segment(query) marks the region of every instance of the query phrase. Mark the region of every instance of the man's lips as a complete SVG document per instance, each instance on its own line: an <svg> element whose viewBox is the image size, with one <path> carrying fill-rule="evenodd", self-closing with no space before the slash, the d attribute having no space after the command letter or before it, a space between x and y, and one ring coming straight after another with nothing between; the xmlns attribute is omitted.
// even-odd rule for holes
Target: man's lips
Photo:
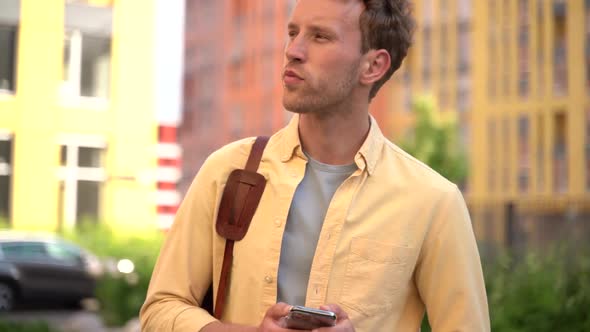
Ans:
<svg viewBox="0 0 590 332"><path fill-rule="evenodd" d="M285 70L283 75L285 79L286 78L289 77L293 78L296 78L300 80L304 80L303 79L299 74L298 75L295 71L289 69Z"/></svg>
<svg viewBox="0 0 590 332"><path fill-rule="evenodd" d="M296 84L303 81L303 78L293 70L287 69L286 71L285 69L283 76L283 80L286 85L289 85Z"/></svg>

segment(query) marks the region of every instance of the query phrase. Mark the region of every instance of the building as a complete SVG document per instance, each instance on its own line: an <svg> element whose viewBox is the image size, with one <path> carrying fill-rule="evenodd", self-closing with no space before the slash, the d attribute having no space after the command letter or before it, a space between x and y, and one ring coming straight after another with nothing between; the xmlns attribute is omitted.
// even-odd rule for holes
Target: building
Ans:
<svg viewBox="0 0 590 332"><path fill-rule="evenodd" d="M414 2L414 13L418 22L414 44L401 69L380 92L371 110L378 119L385 134L396 141L412 130L411 102L414 95L429 94L436 98L440 112L451 113L459 120L460 135L469 158L469 177L462 187L469 204L478 238L483 241L509 243L515 235L539 242L547 237L537 230L542 228L549 235L566 226L555 220L590 220L590 0L422 0ZM283 28L294 1L255 1L237 0L225 1L189 0L187 4L185 90L184 118L180 130L181 145L184 149L182 190L185 190L207 155L220 146L237 138L271 133L281 127L290 116L281 109L280 76L284 43Z"/></svg>
<svg viewBox="0 0 590 332"><path fill-rule="evenodd" d="M402 106L412 94L429 93L436 97L442 112L457 112L464 143L470 155L469 176L465 194L469 202L478 238L509 244L521 237L530 242L542 242L566 226L567 222L584 221L585 234L590 234L590 115L590 0L524 0L512 1L424 0L416 2L415 11L419 24L415 45L405 64L406 97L397 101L398 109L392 122L397 124L396 133L403 132L411 121Z"/></svg>
<svg viewBox="0 0 590 332"><path fill-rule="evenodd" d="M2 0L0 4L0 141L0 214L13 228L56 230L73 227L86 219L108 223L120 230L129 229L154 229L158 224L157 205L174 207L178 199L159 199L156 183L160 181L174 181L172 176L161 176L158 171L158 159L179 158L179 152L173 141L158 145L158 127L175 121L163 121L158 106L176 98L178 103L169 105L180 109L180 91L160 93L163 76L156 69L160 63L168 63L168 72L180 72L180 58L172 63L155 51L165 38L160 36L156 24L165 18L156 9L163 4L155 2L108 0L68 1ZM183 38L179 28L178 39Z"/></svg>
<svg viewBox="0 0 590 332"><path fill-rule="evenodd" d="M232 141L250 136L269 135L284 126L292 115L282 108L282 73L285 44L287 40L286 28L289 16L296 0L226 0L222 1L206 0L186 0L184 106L182 123L179 129L179 140L183 150L181 192L185 192L206 157L215 150ZM372 103L372 113L380 122L387 129L388 112L391 108L392 96L381 91Z"/></svg>

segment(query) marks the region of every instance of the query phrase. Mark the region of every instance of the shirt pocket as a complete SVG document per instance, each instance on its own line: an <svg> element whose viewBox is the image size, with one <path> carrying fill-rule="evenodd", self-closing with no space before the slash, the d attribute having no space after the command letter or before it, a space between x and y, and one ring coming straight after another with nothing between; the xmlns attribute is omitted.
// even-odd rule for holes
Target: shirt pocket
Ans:
<svg viewBox="0 0 590 332"><path fill-rule="evenodd" d="M340 299L340 303L362 314L369 316L389 310L400 295L396 295L400 288L407 283L411 273L412 260L415 252L415 248L404 247L362 238L353 238L348 256Z"/></svg>

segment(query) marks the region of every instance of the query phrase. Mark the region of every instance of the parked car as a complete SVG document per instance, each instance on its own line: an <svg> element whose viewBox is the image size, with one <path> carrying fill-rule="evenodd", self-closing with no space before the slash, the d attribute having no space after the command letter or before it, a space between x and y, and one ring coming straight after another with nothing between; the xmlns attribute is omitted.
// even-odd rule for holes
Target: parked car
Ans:
<svg viewBox="0 0 590 332"><path fill-rule="evenodd" d="M103 266L100 260L94 255L80 247L51 234L31 233L26 233L11 231L1 231L0 236L0 311L12 310L16 303L27 303L38 300L57 302L68 304L78 304L82 299L93 297L97 279L103 272Z"/></svg>

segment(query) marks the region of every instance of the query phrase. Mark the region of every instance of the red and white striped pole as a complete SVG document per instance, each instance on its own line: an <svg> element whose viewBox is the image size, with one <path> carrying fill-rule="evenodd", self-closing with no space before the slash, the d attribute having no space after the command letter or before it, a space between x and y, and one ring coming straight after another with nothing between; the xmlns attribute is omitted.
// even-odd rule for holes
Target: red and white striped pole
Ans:
<svg viewBox="0 0 590 332"><path fill-rule="evenodd" d="M156 175L157 187L156 198L158 221L158 227L165 230L169 229L173 223L174 217L181 200L180 195L177 189L177 185L181 177L181 163L182 151L177 141L177 127L170 125L159 125L158 132L158 137L157 154L158 162Z"/></svg>

